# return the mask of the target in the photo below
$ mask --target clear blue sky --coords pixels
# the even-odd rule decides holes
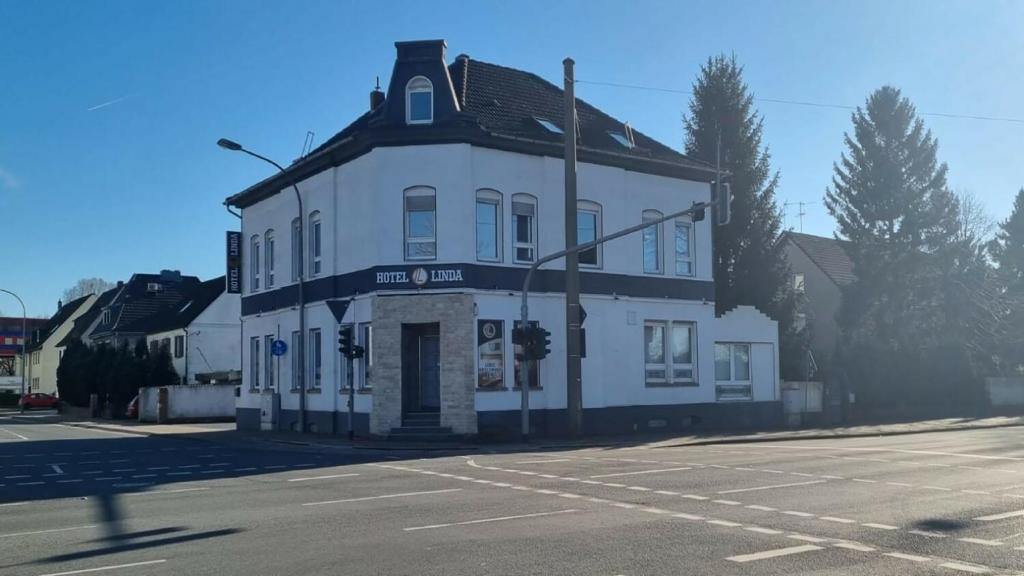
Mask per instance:
[[[422,2],[86,1],[0,0],[0,199],[4,244],[0,286],[22,294],[32,315],[51,315],[62,291],[81,277],[101,276],[111,281],[168,267],[205,278],[223,274],[223,231],[238,226],[221,205],[224,198],[269,174],[267,165],[216,148],[217,137],[228,136],[286,164],[299,155],[307,129],[319,144],[364,111],[375,77],[389,78],[396,40],[446,38],[451,59],[464,52],[475,58],[532,71],[560,84],[561,59],[573,56],[579,79],[687,89],[708,55],[733,51],[745,66],[749,87],[759,97],[849,105],[861,104],[869,92],[887,82],[902,88],[922,111],[1023,118],[1024,2],[964,1],[594,2]],[[804,231],[828,235],[834,228],[820,200],[850,124],[849,111],[758,102],[765,124],[765,141],[781,174],[780,201],[809,201]],[[998,219],[1007,216],[1014,192],[1024,184],[1024,124],[925,117],[950,168],[950,186],[975,192]],[[675,148],[681,148],[686,95],[580,85],[577,95]],[[0,309],[11,315],[18,306],[8,298],[0,301]]]

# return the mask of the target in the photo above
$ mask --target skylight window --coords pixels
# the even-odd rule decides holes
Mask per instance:
[[[534,117],[534,120],[548,131],[548,132],[559,135],[564,134],[563,130],[551,121],[547,119],[539,117]]]
[[[618,132],[609,131],[608,134],[620,144],[624,147],[628,149],[633,149],[635,145],[624,133]]]

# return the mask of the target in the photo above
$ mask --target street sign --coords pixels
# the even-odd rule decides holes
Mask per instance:
[[[288,347],[285,341],[277,339],[273,341],[271,345],[271,351],[272,355],[277,356],[283,356],[287,351]]]

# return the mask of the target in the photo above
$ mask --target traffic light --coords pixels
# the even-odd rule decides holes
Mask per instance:
[[[356,359],[364,357],[365,353],[364,347],[360,345],[356,345],[352,347],[350,359]]]
[[[694,211],[691,216],[692,222],[702,222],[705,218],[705,208],[701,208]]]
[[[350,327],[341,327],[339,330],[339,350],[345,357],[350,358],[353,351],[352,342],[352,332]]]
[[[528,353],[530,354],[530,358],[538,360],[545,358],[550,352],[550,332],[539,326],[535,326],[530,329],[529,334]]]

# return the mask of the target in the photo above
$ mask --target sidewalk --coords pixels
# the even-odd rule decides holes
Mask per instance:
[[[698,445],[790,441],[888,436],[937,432],[972,430],[1024,426],[1024,416],[1001,416],[984,418],[952,418],[903,423],[852,426],[848,427],[784,430],[750,433],[745,432],[706,434],[668,437],[634,436],[598,437],[574,441],[566,441],[542,439],[534,443],[476,443],[472,442],[452,443],[399,443],[382,440],[357,440],[351,443],[343,436],[302,435],[297,433],[237,431],[234,423],[152,424],[85,421],[63,423],[69,425],[115,432],[153,436],[175,436],[207,441],[265,447],[271,446],[304,448],[313,450],[348,451],[378,450],[383,451],[478,451],[482,449],[502,451],[520,451],[601,446],[641,446],[649,448]]]

